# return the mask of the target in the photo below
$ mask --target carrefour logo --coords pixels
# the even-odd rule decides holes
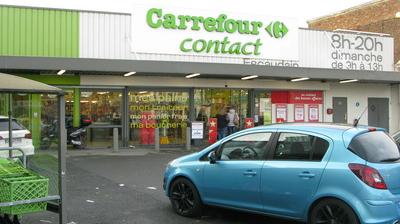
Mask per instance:
[[[181,52],[188,53],[207,53],[218,54],[241,55],[260,55],[263,44],[263,39],[267,38],[282,39],[286,37],[289,31],[288,27],[282,21],[269,21],[265,23],[261,21],[254,21],[229,18],[227,14],[221,14],[216,17],[211,17],[184,15],[177,15],[170,13],[164,14],[163,10],[159,8],[152,8],[147,11],[146,17],[147,25],[154,29],[162,29],[183,31],[187,30],[196,31],[204,31],[210,33],[223,33],[227,35],[219,39],[198,39],[195,37],[183,37],[178,47]],[[233,34],[250,36],[254,36],[253,40],[244,42],[242,41],[232,41],[229,35]]]

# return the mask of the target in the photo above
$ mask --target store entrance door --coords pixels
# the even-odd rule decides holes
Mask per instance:
[[[347,97],[333,97],[333,123],[342,123],[346,124],[347,122]]]
[[[387,98],[368,98],[368,125],[372,126],[381,127],[386,129],[389,130],[389,99]]]
[[[248,90],[236,89],[213,89],[208,88],[204,89],[195,89],[194,100],[195,98],[195,121],[203,121],[205,124],[205,131],[204,142],[208,142],[208,118],[216,118],[216,115],[221,111],[225,111],[229,108],[234,108],[239,118],[239,123],[235,129],[239,130],[243,128],[244,119],[248,116],[249,106],[248,94]]]

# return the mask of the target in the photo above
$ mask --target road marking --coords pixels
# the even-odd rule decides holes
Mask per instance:
[[[152,190],[157,190],[157,188],[155,187],[147,187],[147,189]]]

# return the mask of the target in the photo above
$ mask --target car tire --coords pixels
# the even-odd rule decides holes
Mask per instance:
[[[323,223],[345,223],[358,224],[360,223],[357,216],[351,207],[346,204],[340,200],[331,198],[329,199],[324,199],[317,203],[313,208],[310,214],[309,222],[310,224]]]
[[[170,200],[173,208],[176,213],[182,216],[189,217],[198,217],[202,215],[203,207],[202,201],[196,188],[191,181],[185,178],[177,178],[171,185],[169,195]]]

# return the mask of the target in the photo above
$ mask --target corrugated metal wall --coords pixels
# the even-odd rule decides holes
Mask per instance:
[[[127,14],[116,14],[92,12],[80,12],[80,57],[85,58],[97,58],[120,59],[156,60],[175,61],[225,63],[243,63],[243,59],[238,58],[210,57],[190,55],[175,55],[161,54],[139,53],[135,53],[131,52],[131,17]]]
[[[130,52],[130,16],[122,14],[112,14],[89,12],[80,12],[80,57],[87,58],[97,58],[120,59],[131,59],[133,58]]]
[[[11,7],[7,6],[0,6],[0,55],[15,56],[39,56],[62,57],[79,57],[79,12],[74,11],[28,8]]]
[[[325,31],[308,30],[300,29],[299,32],[299,55],[300,63],[301,67],[329,67],[329,61],[324,53],[329,52],[330,44],[330,40],[328,35],[327,37],[327,32]]]

